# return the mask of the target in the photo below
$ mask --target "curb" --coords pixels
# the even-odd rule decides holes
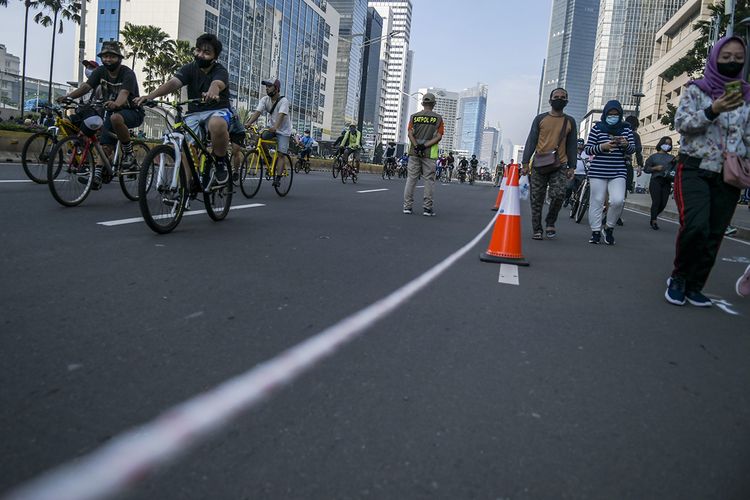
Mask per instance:
[[[750,228],[735,226],[738,232],[730,237],[733,238],[750,242]],[[624,207],[645,215],[650,216],[649,209],[639,204],[633,203],[626,200],[624,205]],[[679,222],[679,215],[675,212],[669,210],[665,210],[658,216],[675,222]]]

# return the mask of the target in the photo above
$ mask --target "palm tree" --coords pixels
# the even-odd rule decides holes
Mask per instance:
[[[120,33],[123,37],[123,44],[131,51],[129,55],[133,57],[133,64],[131,69],[135,69],[136,59],[139,57],[146,60],[156,56],[157,52],[161,52],[165,44],[170,40],[169,35],[160,28],[156,26],[148,25],[134,25],[127,22]],[[149,74],[149,78],[153,75]]]
[[[55,50],[56,33],[63,33],[63,20],[69,20],[75,23],[80,23],[80,13],[81,5],[80,1],[70,0],[38,0],[36,3],[40,5],[43,10],[34,16],[34,21],[39,24],[45,27],[52,25],[53,29],[51,50],[48,92],[48,102],[52,103],[52,90],[53,70]],[[53,13],[53,18],[44,12],[49,11]]]
[[[193,43],[183,40],[175,40],[175,59],[176,67],[178,68],[193,61],[194,57]]]

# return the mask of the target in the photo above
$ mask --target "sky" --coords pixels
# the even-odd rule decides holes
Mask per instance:
[[[491,126],[502,125],[504,139],[510,139],[515,145],[524,143],[537,108],[539,83],[546,50],[552,0],[412,0],[413,8],[410,47],[415,53],[410,93],[422,87],[440,87],[455,91],[474,86],[478,82],[489,84],[487,121]],[[30,20],[27,72],[29,76],[46,79],[49,73],[49,59],[52,30],[37,25]],[[5,44],[9,52],[20,57],[22,53],[24,14],[23,1],[11,0],[7,8],[0,7],[5,30],[0,34],[0,43]],[[73,79],[76,49],[75,26],[66,22],[63,34],[58,34],[53,79],[61,83]]]

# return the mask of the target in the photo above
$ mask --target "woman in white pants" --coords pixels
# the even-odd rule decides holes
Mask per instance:
[[[626,157],[635,153],[635,141],[632,129],[623,119],[622,105],[615,99],[606,104],[600,121],[591,130],[584,150],[587,155],[594,157],[589,166],[590,191],[589,222],[593,233],[588,243],[597,244],[602,240],[602,216],[606,197],[609,196],[609,206],[604,227],[604,243],[614,245],[615,241],[613,233],[616,223],[622,212],[625,197],[627,172]]]

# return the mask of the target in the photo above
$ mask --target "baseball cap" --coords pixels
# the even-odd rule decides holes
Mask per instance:
[[[278,89],[280,89],[280,84],[281,86],[280,80],[276,79],[275,80],[269,79],[265,80],[264,79],[261,83],[264,85],[269,86],[274,86]]]
[[[424,103],[433,103],[433,105],[436,101],[435,95],[431,93],[425,93],[422,99],[423,104]]]
[[[82,65],[88,68],[94,69],[98,67],[99,65],[96,61],[92,60],[84,60],[83,62],[82,60]]]

